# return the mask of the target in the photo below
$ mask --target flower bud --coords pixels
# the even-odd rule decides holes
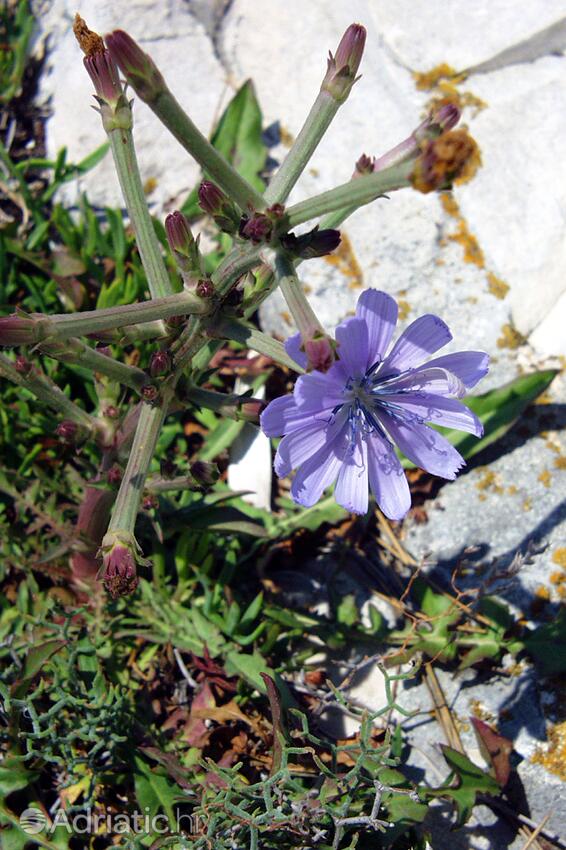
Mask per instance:
[[[208,299],[213,297],[215,293],[215,288],[213,283],[209,278],[199,280],[196,289],[196,294],[200,297],[204,299]]]
[[[273,224],[269,217],[262,213],[255,213],[249,218],[244,216],[241,220],[239,228],[239,234],[242,238],[251,240],[255,244],[266,243],[270,241],[273,230]]]
[[[159,392],[156,386],[152,384],[149,384],[143,387],[142,386],[140,393],[144,401],[151,404],[156,401],[159,395]]]
[[[348,27],[341,40],[335,55],[329,54],[327,71],[320,89],[327,92],[338,102],[342,102],[346,100],[354,83],[358,79],[356,75],[360,65],[365,45],[366,31],[364,27],[358,24],[353,24]]]
[[[137,564],[148,564],[141,556],[141,551],[139,545],[131,533],[125,531],[107,532],[103,539],[99,555],[102,554],[102,566],[97,577],[102,580],[107,591],[112,598],[117,598],[134,592],[139,582],[137,574]]]
[[[437,138],[425,142],[421,155],[415,160],[415,167],[411,176],[411,181],[414,188],[421,192],[426,193],[440,189],[447,188],[453,181],[466,179],[473,174],[480,161],[479,151],[475,142],[463,129],[444,133]]]
[[[0,346],[16,346],[33,344],[40,339],[38,322],[31,318],[19,316],[16,313],[9,316],[0,318]]]
[[[319,230],[318,226],[309,232],[299,236],[292,233],[287,234],[280,239],[281,243],[284,248],[296,257],[303,259],[307,259],[324,256],[329,254],[337,248],[341,240],[340,231],[332,229]]]
[[[119,78],[118,68],[113,61],[108,50],[104,49],[102,53],[96,53],[84,57],[83,62],[86,69],[93,83],[97,97],[110,106],[115,107],[123,95],[123,90]]]
[[[210,486],[218,480],[220,474],[216,464],[202,461],[196,461],[190,465],[190,475],[194,480],[196,487],[205,487]]]
[[[219,228],[225,232],[232,234],[237,232],[240,224],[241,215],[233,203],[213,182],[204,180],[201,184],[198,191],[199,204],[202,210],[213,218]]]
[[[120,466],[116,463],[111,467],[106,474],[107,479],[108,483],[112,485],[117,485],[121,483],[122,477],[122,470]]]
[[[254,424],[259,424],[259,418],[266,406],[265,402],[261,400],[252,398],[243,402],[239,407],[235,418]]]
[[[180,211],[175,211],[166,217],[165,226],[168,241],[186,286],[191,286],[193,282],[192,278],[201,276],[203,267],[198,246],[198,240],[194,239],[186,218]]]
[[[79,431],[79,427],[76,422],[69,420],[64,420],[58,424],[55,430],[56,435],[66,444],[70,445],[76,443]]]
[[[22,355],[17,355],[15,362],[15,368],[18,373],[23,375],[27,375],[32,370],[32,366],[29,360]]]
[[[153,353],[151,357],[149,370],[150,374],[153,378],[167,374],[171,371],[172,365],[172,360],[168,351],[164,350],[160,350]]]
[[[334,362],[335,358],[335,352],[334,341],[325,335],[323,336],[317,336],[309,340],[304,343],[304,349],[308,359],[307,368],[308,371],[315,370],[322,372],[326,372]]]
[[[161,93],[166,90],[166,85],[163,77],[150,57],[146,54],[132,37],[122,30],[116,30],[105,37],[106,44],[114,61],[121,69],[127,81],[143,101],[150,103]]]

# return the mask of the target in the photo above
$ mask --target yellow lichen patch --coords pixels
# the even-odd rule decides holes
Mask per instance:
[[[531,499],[527,498],[523,501],[522,507],[522,511],[526,512],[530,511],[532,508],[532,504]]]
[[[413,72],[413,77],[415,81],[417,89],[424,91],[431,91],[436,88],[441,80],[462,81],[466,78],[462,75],[459,76],[457,71],[446,63],[443,63],[436,66],[427,72]]]
[[[473,716],[488,723],[493,723],[496,719],[492,712],[485,708],[482,704],[478,699],[472,699],[470,702],[470,711]]]
[[[547,742],[545,747],[538,747],[531,760],[533,763],[542,765],[550,772],[560,777],[561,779],[566,780],[566,721],[550,727],[547,737]]]
[[[514,495],[518,492],[518,488],[514,485],[512,485],[507,488],[507,494],[510,495]]]
[[[549,488],[551,484],[551,475],[549,470],[545,469],[539,474],[538,479],[543,485],[544,487]]]
[[[143,191],[145,195],[149,195],[156,189],[158,185],[158,180],[154,177],[149,177],[145,182],[143,186]]]
[[[504,299],[509,291],[509,285],[504,281],[491,272],[487,272],[488,290],[491,294],[500,299]]]
[[[504,491],[501,481],[498,475],[491,470],[487,469],[480,480],[475,485],[478,490],[483,491],[491,491],[498,494],[502,494]]]
[[[552,556],[552,562],[566,569],[566,547],[560,547],[555,550]]]
[[[447,239],[451,241],[456,242],[462,246],[464,253],[464,261],[475,265],[481,268],[485,268],[485,259],[482,251],[476,238],[470,231],[466,221],[461,213],[459,205],[452,194],[444,191],[440,196],[441,203],[444,210],[447,214],[455,220],[457,227],[456,231],[452,234],[448,234]]]
[[[559,571],[557,570],[550,574],[549,581],[555,586],[560,586],[566,583],[566,571]]]
[[[546,601],[550,600],[550,592],[547,587],[543,585],[539,585],[535,592],[535,596],[539,599]]]
[[[565,470],[566,468],[566,457],[562,455],[554,459],[554,467],[560,470]]]
[[[399,298],[398,302],[399,312],[398,317],[400,321],[405,320],[408,316],[412,308],[411,307],[408,301]]]
[[[348,280],[348,287],[354,289],[363,287],[363,272],[355,256],[352,245],[346,234],[342,233],[340,245],[333,253],[325,256],[324,260],[331,265],[335,266]]]
[[[293,324],[292,319],[290,315],[287,311],[282,311],[280,315],[283,319],[288,325],[292,325]]]
[[[478,145],[475,143],[468,158],[458,177],[455,178],[453,182],[456,184],[464,184],[469,182],[475,175],[477,171],[482,165],[482,160],[480,150]]]
[[[279,132],[280,141],[285,147],[290,148],[293,144],[295,140],[293,136],[286,128],[281,126]]]
[[[497,348],[504,348],[515,349],[521,346],[525,341],[525,339],[520,332],[508,323],[502,326],[501,331],[502,335],[497,340]]]

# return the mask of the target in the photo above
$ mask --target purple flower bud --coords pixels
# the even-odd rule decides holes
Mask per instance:
[[[340,231],[331,229],[319,230],[317,225],[312,231],[300,236],[290,233],[281,238],[281,243],[285,249],[295,256],[303,259],[307,259],[324,256],[329,254],[337,248],[341,240]]]
[[[262,213],[256,213],[249,218],[242,219],[239,231],[240,236],[245,239],[250,239],[254,244],[258,244],[270,241],[273,229],[273,224],[269,217]]]
[[[136,555],[129,546],[116,543],[103,555],[103,564],[99,576],[108,592],[112,598],[117,598],[134,592],[139,582],[136,566]]]
[[[17,372],[24,375],[29,374],[32,368],[30,361],[22,355],[17,355],[15,362],[15,368]]]
[[[165,226],[168,241],[186,285],[189,281],[185,279],[191,275],[198,276],[202,273],[202,265],[198,245],[198,240],[194,239],[187,220],[181,212],[175,211],[166,217]]]
[[[107,104],[111,106],[115,106],[123,95],[123,90],[120,82],[118,69],[108,50],[104,49],[103,51],[91,54],[84,57],[83,62],[95,88],[96,95]]]
[[[0,318],[0,346],[16,346],[32,344],[39,340],[38,327],[38,322],[31,318],[23,317],[15,314],[9,316]]]
[[[56,435],[60,437],[64,443],[69,444],[75,443],[79,431],[79,427],[76,422],[69,420],[64,420],[56,427],[55,431]]]
[[[264,401],[257,399],[249,399],[241,404],[239,408],[237,418],[254,424],[258,424],[260,415],[266,407],[266,403]]]
[[[366,174],[370,174],[374,171],[374,166],[375,158],[369,156],[365,154],[362,154],[355,164],[355,168],[353,178]]]
[[[307,356],[307,371],[315,370],[326,373],[335,360],[335,346],[330,338],[326,336],[322,336],[307,340],[304,344],[304,349]]]
[[[196,461],[190,465],[190,474],[195,481],[196,485],[200,487],[205,487],[210,486],[218,480],[219,476],[219,472],[217,466],[212,463],[201,461]]]
[[[172,362],[170,354],[165,350],[153,352],[151,357],[149,370],[152,377],[157,377],[170,373],[172,366]]]
[[[159,392],[156,386],[151,384],[149,384],[141,388],[140,393],[144,401],[148,403],[152,403],[156,401],[158,397]]]
[[[346,100],[354,83],[357,79],[356,75],[360,65],[366,41],[366,31],[364,27],[358,24],[353,24],[348,27],[341,40],[335,55],[329,54],[327,71],[320,90],[327,91],[335,100],[342,102]]]
[[[120,466],[115,463],[108,471],[106,475],[108,483],[112,485],[117,485],[121,482],[122,478],[122,470]]]
[[[215,292],[215,288],[213,282],[209,279],[200,279],[196,287],[196,294],[203,299],[207,299],[213,297]]]
[[[105,416],[111,419],[117,419],[119,415],[119,410],[116,406],[112,405],[108,405],[103,411]]]
[[[240,215],[236,207],[222,191],[213,183],[209,181],[203,181],[200,186],[198,192],[199,204],[202,210],[213,218],[219,228],[225,232],[232,234],[237,231],[240,223]]]
[[[142,100],[150,102],[156,99],[159,94],[166,90],[166,84],[161,74],[153,61],[140,47],[134,39],[122,30],[116,30],[105,37],[106,44],[114,61],[121,69],[127,80]]]
[[[161,461],[160,468],[161,477],[169,479],[174,477],[177,473],[177,468],[174,462],[168,459],[164,459],[166,460]]]
[[[451,130],[459,121],[461,116],[461,112],[458,106],[454,103],[449,102],[440,106],[432,112],[431,119],[432,123],[439,126],[442,132]]]
[[[159,505],[159,501],[158,501],[157,497],[152,494],[145,494],[142,501],[142,506],[143,510],[148,511],[156,509]]]

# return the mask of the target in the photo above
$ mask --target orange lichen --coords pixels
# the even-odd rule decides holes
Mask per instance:
[[[488,490],[501,495],[505,490],[501,484],[499,476],[491,470],[486,470],[482,478],[475,484],[476,488],[481,491],[486,491]]]
[[[491,294],[500,299],[504,299],[506,296],[510,288],[508,284],[492,272],[487,272],[488,290]]]
[[[291,316],[287,311],[282,311],[280,315],[283,319],[288,325],[292,325],[293,324]]]
[[[545,488],[549,488],[551,484],[551,475],[549,470],[545,469],[539,474],[538,479],[543,485]]]
[[[566,457],[562,455],[556,458],[555,457],[554,464],[555,468],[562,470],[566,470]]]
[[[462,81],[466,77],[462,75],[459,76],[457,71],[446,63],[442,63],[434,67],[429,72],[413,72],[413,77],[415,81],[417,89],[425,91],[430,91],[436,88],[441,80]]]
[[[464,261],[475,265],[481,268],[485,268],[485,259],[482,251],[476,238],[469,229],[466,221],[461,213],[460,208],[452,193],[444,192],[439,195],[444,211],[455,220],[457,227],[454,233],[448,234],[447,239],[461,245],[464,252]]]
[[[547,737],[547,742],[546,747],[538,747],[534,755],[532,756],[531,761],[544,767],[550,772],[560,777],[561,779],[566,780],[566,721],[550,727]]]
[[[398,302],[399,312],[398,317],[401,321],[405,320],[408,316],[412,308],[411,307],[408,301],[399,298]]]
[[[522,506],[522,510],[525,512],[529,512],[532,508],[532,503],[530,498],[526,498],[523,502]]]
[[[352,245],[346,234],[342,233],[340,245],[333,253],[325,256],[324,260],[331,265],[335,266],[348,280],[348,286],[353,289],[357,289],[363,286],[363,272],[355,256]]]
[[[560,547],[555,550],[552,556],[552,562],[562,567],[566,570],[566,547]]]
[[[515,349],[521,346],[526,341],[522,334],[510,324],[504,324],[501,329],[502,335],[498,338],[496,343],[498,348],[504,348]]]

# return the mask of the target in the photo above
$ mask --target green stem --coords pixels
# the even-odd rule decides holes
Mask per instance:
[[[72,338],[63,342],[45,343],[39,347],[44,354],[66,363],[71,363],[82,366],[92,371],[102,373],[112,380],[139,392],[143,386],[151,382],[149,376],[141,369],[121,363],[113,358],[95,350],[80,340]]]
[[[239,342],[251,349],[267,356],[284,366],[298,373],[305,372],[287,353],[283,344],[254,327],[236,319],[223,318],[213,330],[215,336]]]
[[[184,111],[171,92],[165,88],[154,100],[148,101],[148,105],[179,142],[194,158],[211,178],[242,210],[247,211],[250,206],[254,209],[263,209],[265,205],[262,195],[253,188],[208,141]]]
[[[136,237],[136,241],[152,298],[157,298],[175,294],[162,257],[161,250],[145,198],[136,156],[131,129],[117,128],[109,130],[108,135],[116,169],[128,212]]]
[[[304,341],[310,339],[317,332],[324,334],[324,329],[313,310],[305,294],[301,283],[296,274],[294,263],[286,254],[276,254],[275,265],[275,275],[277,282],[293,318]]]
[[[121,530],[133,533],[140,504],[145,481],[155,450],[167,408],[167,401],[164,400],[162,404],[155,406],[147,404],[142,405],[126,469],[123,476],[112,512],[107,534]]]
[[[281,166],[274,176],[266,190],[264,197],[267,205],[284,202],[304,170],[315,150],[336,114],[341,104],[326,91],[322,90],[318,95],[299,134]]]
[[[184,291],[177,294],[147,301],[101,309],[67,314],[58,314],[46,317],[41,314],[32,314],[32,318],[38,319],[38,336],[36,343],[50,338],[61,339],[78,336],[92,334],[143,322],[149,322],[170,317],[189,314],[202,314],[210,310],[210,303],[189,292]]]
[[[65,419],[72,421],[93,433],[97,431],[97,425],[95,420],[73,402],[46,376],[33,367],[26,375],[18,371],[11,360],[3,354],[0,354],[0,375],[34,394],[37,398],[58,413]]]
[[[409,178],[415,163],[407,162],[383,171],[358,177],[344,184],[299,203],[288,208],[286,218],[286,228],[290,229],[311,219],[347,208],[351,211],[372,201],[387,192],[409,186],[410,182]]]
[[[225,297],[230,291],[236,281],[244,274],[252,269],[261,262],[261,247],[247,246],[243,247],[235,246],[224,259],[212,275],[211,279],[214,285],[219,298]]]

